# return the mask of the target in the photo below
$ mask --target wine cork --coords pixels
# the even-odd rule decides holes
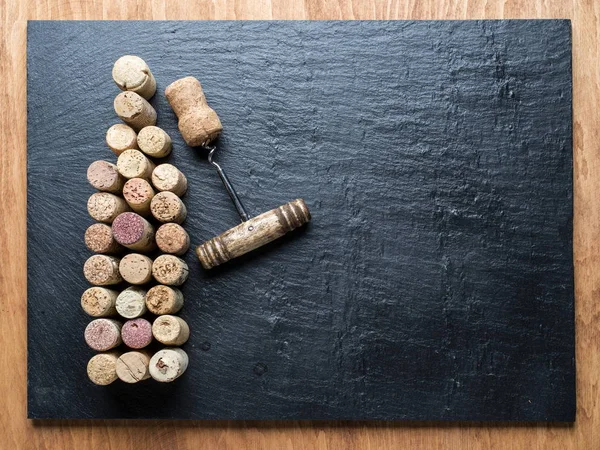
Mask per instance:
[[[112,230],[113,236],[118,243],[132,250],[143,252],[148,252],[156,249],[155,238],[155,232],[153,227],[146,219],[135,213],[128,212],[119,215],[114,221],[112,225]]]
[[[119,271],[123,279],[127,282],[134,285],[141,285],[149,282],[152,278],[152,260],[147,256],[135,253],[124,255],[119,264]]]
[[[131,211],[125,200],[113,194],[105,192],[99,192],[93,194],[88,200],[87,207],[89,215],[94,219],[100,222],[108,223],[112,223],[115,218],[120,214],[124,212]]]
[[[116,303],[116,311],[123,317],[129,319],[134,319],[140,317],[146,312],[145,297],[146,291],[138,287],[133,286],[124,290],[117,296]]]
[[[154,163],[147,158],[143,153],[138,150],[125,150],[118,158],[117,163],[117,167],[120,174],[129,179],[134,178],[142,178],[147,180],[151,180],[151,174],[155,167]]]
[[[156,193],[151,202],[151,211],[153,216],[160,222],[174,222],[180,224],[184,221],[187,215],[187,211],[185,206],[179,197],[173,193],[168,191]]]
[[[122,343],[121,336],[121,323],[111,319],[102,318],[94,320],[88,324],[83,335],[88,346],[97,351],[106,351],[116,347]]]
[[[165,93],[167,99],[178,118],[178,127],[184,139],[189,146],[200,146],[206,145],[217,138],[222,130],[222,126],[218,116],[214,110],[208,106],[207,102],[200,83],[195,77],[185,77],[174,82],[166,88]]]
[[[119,118],[135,130],[138,131],[147,126],[152,126],[156,124],[157,114],[151,104],[146,101],[143,97],[134,92],[127,91],[117,95],[114,101],[114,109]]]
[[[125,353],[119,357],[116,363],[116,374],[121,381],[132,384],[150,378],[149,368],[150,356],[147,352],[134,351]]]
[[[183,255],[188,250],[190,243],[190,239],[188,233],[179,225],[175,223],[167,223],[160,226],[156,232],[156,243],[160,250],[166,253],[178,255]]]
[[[152,272],[155,279],[161,284],[178,286],[184,283],[188,276],[189,271],[188,266],[184,260],[172,255],[161,255],[153,261]]]
[[[122,325],[121,334],[123,343],[130,348],[139,349],[146,347],[151,343],[153,337],[152,330],[152,325],[147,320],[140,318],[137,319],[129,320]]]
[[[88,167],[87,174],[88,182],[95,188],[101,191],[109,192],[117,194],[121,192],[125,181],[121,174],[117,171],[117,166],[107,161],[100,160],[94,162]]]
[[[112,75],[113,79],[119,88],[124,91],[133,91],[146,99],[150,99],[155,93],[156,89],[156,81],[146,62],[140,57],[132,55],[124,55],[117,60],[114,65],[112,71]]]
[[[151,201],[155,194],[154,190],[148,181],[142,178],[132,178],[126,182],[123,188],[123,195],[126,201],[132,210],[137,213],[144,216],[150,216],[150,207]]]
[[[165,157],[171,153],[172,147],[172,142],[170,136],[161,128],[154,126],[148,126],[143,128],[142,128],[138,134],[137,139],[138,146],[140,150],[149,156],[157,158]]]
[[[137,149],[137,133],[130,126],[123,124],[115,124],[108,129],[106,136],[106,142],[109,148],[118,156],[124,151],[130,149]]]
[[[161,164],[156,167],[152,173],[152,182],[158,191],[169,191],[180,197],[184,195],[187,189],[187,179],[181,171],[171,164]]]
[[[145,299],[147,309],[152,313],[158,315],[175,314],[182,309],[184,301],[183,295],[179,289],[162,285],[157,285],[148,290]]]
[[[84,238],[85,243],[88,249],[95,253],[108,254],[116,254],[120,253],[124,250],[122,246],[116,242],[112,234],[111,226],[101,223],[96,223],[87,228]]]
[[[183,344],[188,340],[190,331],[187,323],[180,317],[172,315],[164,315],[157,318],[152,325],[152,333],[155,339],[163,344],[171,346],[179,346]]]
[[[97,385],[103,386],[108,385],[115,381],[117,379],[116,364],[120,354],[116,352],[109,352],[107,353],[101,353],[94,356],[90,359],[87,365],[87,373],[90,380]]]
[[[115,306],[118,293],[117,291],[111,290],[101,287],[92,287],[83,292],[81,299],[81,307],[87,314],[93,317],[105,317],[117,314]]]
[[[178,348],[166,348],[159,351],[151,358],[149,368],[152,378],[160,382],[172,382],[184,373],[188,366],[189,360],[186,352]]]
[[[108,255],[94,255],[86,260],[83,270],[85,277],[91,284],[101,286],[118,284],[123,281],[118,269],[119,265],[119,259]]]

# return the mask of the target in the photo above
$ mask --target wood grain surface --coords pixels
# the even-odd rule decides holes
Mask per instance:
[[[595,269],[600,256],[600,177],[594,176],[600,169],[600,153],[598,149],[600,117],[600,2],[593,0],[552,1],[542,0],[476,0],[373,1],[363,0],[331,2],[326,0],[284,1],[257,0],[253,1],[86,1],[50,0],[44,1],[6,0],[0,3],[0,106],[0,133],[2,149],[0,153],[0,282],[0,380],[0,431],[2,448],[125,448],[168,449],[261,448],[295,449],[318,448],[336,449],[347,448],[374,449],[392,448],[497,449],[501,448],[566,449],[595,449],[600,441],[600,405],[599,400],[600,348],[600,271]],[[459,423],[374,423],[290,422],[282,423],[97,421],[39,422],[26,420],[26,52],[26,20],[31,19],[471,19],[476,18],[569,18],[573,21],[574,121],[574,164],[575,200],[574,235],[576,297],[578,411],[575,426],[498,425]]]

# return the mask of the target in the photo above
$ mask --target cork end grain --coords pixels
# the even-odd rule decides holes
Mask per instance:
[[[128,91],[119,93],[116,97],[113,104],[116,114],[124,121],[135,130],[139,130],[146,126],[155,125],[157,116],[153,107],[143,97],[136,93],[131,91]]]
[[[140,130],[137,139],[139,149],[146,154],[153,157],[160,158],[168,156],[170,154],[172,147],[172,142],[170,136],[165,131],[158,127],[154,126],[148,126]]]
[[[159,164],[154,170],[151,177],[153,185],[160,191],[170,191],[180,197],[184,195],[187,190],[187,179],[181,171],[171,164]]]
[[[89,315],[93,317],[102,317],[116,314],[115,304],[118,292],[100,287],[91,287],[84,292],[81,297],[81,305],[83,310]]]
[[[123,280],[118,270],[119,263],[119,259],[117,258],[105,255],[94,255],[86,260],[83,270],[85,278],[92,284],[100,286],[118,284]]]
[[[124,255],[119,264],[119,271],[123,279],[127,282],[134,285],[141,285],[149,282],[152,278],[152,260],[147,256],[135,253]]]
[[[157,318],[152,325],[152,334],[156,340],[166,345],[177,346],[184,344],[188,340],[190,332],[188,324],[180,317],[172,315],[164,315]]]
[[[102,318],[100,319],[96,319],[89,323],[85,330],[84,335],[85,340],[89,347],[97,351],[107,351],[121,344],[121,336],[120,332],[121,328],[121,324],[114,320]]]
[[[178,312],[183,306],[183,295],[179,289],[162,285],[158,285],[151,288],[147,293],[145,298],[147,309],[152,313],[157,315],[174,314]]]
[[[166,285],[173,285],[178,286],[182,284],[187,280],[189,269],[185,261],[173,255],[161,255],[155,259],[152,269],[152,274],[159,283]]]
[[[112,75],[114,81],[121,90],[128,91],[134,91],[146,99],[152,98],[156,90],[156,81],[147,64],[142,58],[132,55],[124,55],[117,60],[113,66]]]
[[[179,197],[172,192],[164,191],[155,195],[151,202],[151,211],[153,216],[159,221],[164,223],[169,222],[174,222],[180,224],[184,221],[187,215],[187,211],[185,206]]]
[[[101,254],[114,253],[119,253],[124,249],[117,243],[113,237],[111,227],[102,223],[97,223],[90,226],[86,231],[84,237],[85,244],[90,251]]]
[[[118,353],[102,353],[94,356],[90,359],[87,365],[87,373],[90,380],[95,384],[102,386],[109,385],[117,379],[116,365],[118,358]]]
[[[136,212],[143,215],[150,215],[150,203],[155,194],[154,190],[148,181],[142,178],[132,178],[126,182],[123,188],[123,196],[130,207]]]
[[[124,151],[130,149],[137,149],[137,134],[132,128],[124,124],[115,124],[108,129],[106,136],[106,143],[111,150],[118,156]]]
[[[112,225],[112,232],[115,239],[120,243],[124,245],[130,245],[136,243],[143,237],[145,225],[143,220],[138,214],[132,213],[123,213],[115,219]]]
[[[125,200],[113,194],[106,192],[98,192],[90,196],[87,205],[88,212],[91,217],[99,222],[110,223],[120,214],[130,210],[130,209]]]
[[[190,243],[189,235],[181,225],[174,223],[167,223],[160,226],[156,232],[156,236],[155,237],[157,245],[161,251],[171,254],[182,255],[189,249]]]
[[[189,359],[185,351],[178,348],[166,348],[159,351],[151,358],[149,368],[152,378],[160,382],[172,382],[184,373],[188,366]]]
[[[141,318],[125,321],[121,332],[123,343],[130,348],[139,349],[146,347],[151,343],[153,337],[152,330],[152,325],[146,320]]]
[[[146,311],[145,299],[146,291],[137,287],[133,286],[126,289],[119,294],[116,300],[116,310],[121,316],[127,319],[134,319],[143,315]]]
[[[123,354],[116,362],[116,373],[119,379],[127,383],[132,384],[150,378],[149,368],[150,356],[145,352],[132,351]]]
[[[117,165],[119,173],[124,177],[129,179],[134,178],[139,178],[150,179],[155,166],[140,150],[126,150],[118,156]]]
[[[118,171],[116,165],[106,161],[100,160],[94,162],[88,167],[87,174],[88,182],[95,188],[101,191],[116,193],[121,192],[124,182],[123,178]]]

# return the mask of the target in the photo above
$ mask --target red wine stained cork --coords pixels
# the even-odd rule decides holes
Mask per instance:
[[[83,310],[89,315],[93,317],[104,317],[114,315],[116,314],[115,302],[119,292],[101,287],[92,287],[83,292],[81,299],[81,305]]]
[[[190,331],[188,325],[184,320],[177,316],[171,315],[164,315],[157,318],[152,325],[152,333],[155,339],[163,344],[171,346],[179,346],[183,344],[188,340]]]
[[[154,190],[148,181],[142,178],[131,178],[125,184],[123,190],[123,195],[126,201],[132,210],[137,213],[144,216],[150,216],[150,207],[151,201],[155,194]]]
[[[133,286],[126,289],[119,294],[116,300],[116,311],[123,317],[129,319],[134,319],[140,317],[146,312],[145,297],[146,291],[138,287]]]
[[[90,359],[87,365],[87,373],[90,380],[97,385],[105,386],[110,384],[117,379],[116,364],[119,357],[119,352],[109,352],[107,353],[101,353],[94,356]]]
[[[89,165],[87,172],[87,178],[89,183],[95,188],[101,191],[109,192],[117,194],[121,192],[125,181],[121,174],[117,171],[117,166],[109,162],[101,160],[98,160]]]
[[[178,286],[184,283],[187,279],[189,271],[187,263],[183,260],[173,255],[161,255],[153,261],[152,273],[155,279],[160,283],[165,285]]]
[[[124,199],[113,194],[105,192],[99,192],[93,194],[88,200],[87,207],[89,215],[94,219],[100,222],[111,223],[120,214],[131,210]]]
[[[147,64],[142,58],[132,55],[124,55],[117,60],[114,65],[112,71],[112,76],[114,81],[121,90],[135,92],[146,99],[150,99],[155,93],[156,89],[156,81]]]
[[[109,148],[118,156],[124,151],[130,149],[137,149],[137,133],[130,127],[124,124],[115,124],[108,129],[106,136],[106,142]]]
[[[101,286],[118,284],[123,281],[119,271],[119,259],[108,255],[94,255],[86,260],[83,270],[85,278],[93,285]]]
[[[149,368],[150,354],[146,352],[134,351],[122,354],[116,362],[116,373],[119,379],[124,382],[132,384],[150,378]]]
[[[138,146],[140,150],[149,156],[157,158],[165,157],[171,153],[172,147],[172,142],[170,136],[161,128],[154,126],[148,126],[143,128],[142,128],[138,134],[137,139]]]
[[[121,120],[122,120],[135,130],[139,130],[147,126],[155,125],[157,117],[156,112],[152,106],[142,97],[136,93],[127,91],[119,94],[114,101],[114,110]]]
[[[166,348],[159,351],[151,358],[149,367],[152,378],[160,382],[172,382],[184,373],[188,366],[189,360],[187,354],[182,349],[176,348]]]
[[[168,101],[178,118],[178,127],[182,136],[188,145],[192,147],[205,145],[216,139],[222,130],[222,125],[218,116],[214,110],[208,106],[207,102],[200,83],[196,78],[189,76],[172,82],[166,89],[165,94]]]
[[[152,313],[158,315],[175,314],[182,309],[184,301],[183,295],[179,289],[162,285],[157,285],[148,290],[145,298],[147,309]]]
[[[118,158],[117,163],[117,167],[120,174],[129,179],[134,178],[143,178],[149,180],[155,167],[154,163],[147,158],[143,153],[138,150],[125,150]]]
[[[152,182],[158,191],[169,191],[180,197],[184,195],[187,189],[187,180],[181,171],[171,164],[159,164],[154,170],[152,174]]]
[[[85,330],[84,335],[86,343],[93,349],[97,351],[106,351],[116,347],[122,343],[121,336],[121,323],[111,319],[102,318],[96,319],[89,323]]]
[[[119,271],[123,279],[127,282],[134,285],[141,285],[149,282],[152,278],[152,260],[148,257],[144,255],[135,253],[124,255],[119,264]]]
[[[178,255],[183,255],[188,250],[190,243],[190,239],[188,233],[179,225],[175,223],[167,223],[160,226],[156,232],[156,243],[160,250],[166,253]]]
[[[151,211],[153,216],[159,221],[164,223],[169,222],[173,222],[181,224],[185,219],[187,215],[187,211],[185,206],[179,197],[172,192],[164,191],[165,192],[160,192],[154,196],[151,202]]]
[[[122,325],[121,334],[123,343],[130,348],[139,349],[146,347],[151,343],[153,337],[152,330],[152,325],[147,320],[140,318],[137,319],[129,320]]]
[[[96,223],[87,228],[84,238],[87,248],[93,252],[104,254],[116,254],[121,253],[124,249],[121,245],[117,243],[112,234],[111,226],[101,223]]]
[[[113,236],[118,243],[132,250],[143,252],[148,252],[156,249],[155,238],[155,232],[153,227],[146,219],[135,213],[128,212],[117,216],[112,225],[112,230]]]

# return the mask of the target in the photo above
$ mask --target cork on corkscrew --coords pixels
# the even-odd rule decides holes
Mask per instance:
[[[215,111],[208,106],[200,82],[192,77],[186,77],[174,82],[166,88],[165,94],[179,121],[179,129],[188,146],[201,146],[209,150],[208,161],[214,166],[240,217],[242,223],[198,246],[196,252],[202,266],[207,270],[258,248],[311,221],[311,215],[307,206],[303,199],[297,199],[272,210],[251,218],[221,166],[213,160],[216,149],[213,143],[222,131],[222,125]]]

